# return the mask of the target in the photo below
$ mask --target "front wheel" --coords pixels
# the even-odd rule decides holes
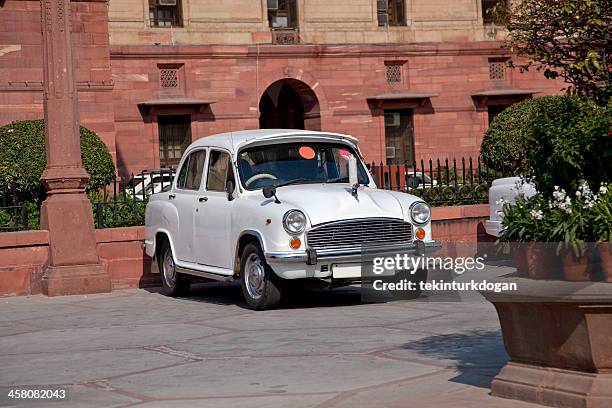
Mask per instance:
[[[249,307],[254,310],[261,310],[270,309],[276,307],[280,301],[281,297],[281,283],[280,278],[278,278],[267,264],[261,248],[255,244],[248,244],[243,251],[240,261],[240,276],[242,291],[245,299]]]
[[[161,275],[164,294],[171,297],[186,296],[189,292],[191,277],[177,272],[170,244],[167,240],[163,241],[163,242],[159,252],[158,263]]]

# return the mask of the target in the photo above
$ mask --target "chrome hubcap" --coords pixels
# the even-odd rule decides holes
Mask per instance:
[[[257,254],[250,255],[245,264],[245,271],[246,276],[245,278],[246,288],[249,294],[252,298],[256,299],[262,296],[265,285],[265,266]]]
[[[175,285],[176,275],[175,266],[171,252],[169,249],[165,251],[163,259],[163,274],[164,280],[168,287],[174,287]]]

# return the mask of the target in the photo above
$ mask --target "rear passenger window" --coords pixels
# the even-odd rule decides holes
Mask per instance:
[[[199,190],[201,184],[203,173],[204,164],[206,160],[206,150],[198,150],[198,151],[191,153],[187,161],[186,160],[181,170],[177,182],[177,188],[188,190]]]
[[[177,188],[182,189],[184,189],[186,180],[187,170],[189,166],[189,162],[190,158],[188,157],[184,162],[177,179]]]

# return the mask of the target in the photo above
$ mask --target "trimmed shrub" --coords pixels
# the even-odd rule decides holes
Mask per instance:
[[[532,177],[537,190],[549,198],[557,186],[569,192],[575,192],[584,179],[595,192],[602,183],[608,183],[612,175],[612,136],[611,131],[612,117],[610,107],[601,108],[591,101],[574,96],[544,97],[545,103],[536,104],[527,124],[528,128],[526,144],[525,167],[528,176]]]
[[[44,125],[44,120],[34,120],[16,122],[0,127],[0,191],[15,192],[13,199],[20,202],[41,202],[45,196],[45,190],[40,180],[41,176],[46,164]],[[115,168],[110,154],[106,146],[95,133],[80,126],[81,154],[83,164],[90,177],[86,187],[88,191],[95,191],[110,183],[115,173]]]
[[[609,181],[612,171],[612,141],[609,135],[611,119],[609,107],[603,108],[599,107],[591,101],[574,96],[547,96],[540,98],[523,101],[505,110],[497,116],[484,136],[481,148],[481,155],[486,162],[497,170],[510,170],[515,174],[534,176],[537,189],[546,194],[552,194],[555,185],[562,187],[567,191],[576,191],[579,179],[586,179],[594,189],[602,182]]]
[[[530,99],[520,102],[509,107],[497,115],[484,135],[481,147],[481,156],[489,167],[498,171],[503,171],[512,174],[520,174],[523,170],[526,147],[526,140],[528,136],[529,128],[528,124],[535,108],[541,104],[545,104],[547,98],[539,98],[537,99]]]

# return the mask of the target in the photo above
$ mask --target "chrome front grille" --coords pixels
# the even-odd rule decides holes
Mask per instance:
[[[307,245],[311,248],[317,250],[349,249],[353,248],[358,249],[364,246],[372,245],[389,246],[401,244],[406,244],[412,242],[412,225],[402,220],[385,218],[367,218],[365,219],[360,219],[340,221],[327,223],[316,226],[307,233]]]

